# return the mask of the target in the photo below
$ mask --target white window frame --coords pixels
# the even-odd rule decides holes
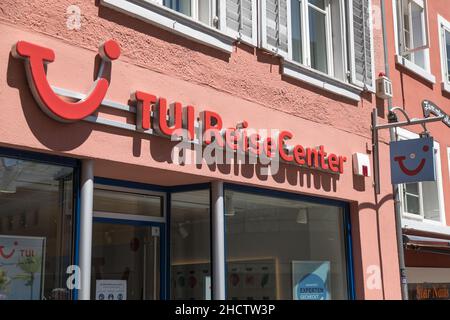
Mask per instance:
[[[325,10],[317,7],[309,3],[309,0],[290,0],[300,2],[301,12],[301,19],[302,23],[301,28],[302,46],[302,55],[303,61],[296,61],[293,59],[292,40],[292,21],[290,5],[288,5],[288,25],[288,44],[289,50],[288,55],[288,59],[294,63],[299,63],[319,73],[324,74],[333,78],[334,72],[332,54],[332,39],[330,1],[328,0],[324,0],[325,4]],[[314,7],[314,9],[325,14],[326,28],[326,35],[327,57],[327,67],[328,71],[327,74],[311,67],[311,60],[309,20],[309,14],[310,6]]]
[[[409,0],[420,6],[424,9],[424,16],[423,20],[424,26],[424,31],[423,29],[426,45],[420,48],[424,51],[425,65],[425,69],[417,65],[412,61],[406,58],[401,54],[399,46],[400,37],[399,32],[399,23],[402,21],[398,21],[398,6],[402,0],[392,0],[393,15],[394,25],[395,49],[396,57],[395,55],[396,63],[402,66],[407,69],[411,72],[419,76],[423,79],[433,84],[436,82],[436,78],[431,72],[430,53],[429,44],[430,38],[428,30],[429,30],[428,25],[429,21],[428,17],[427,2],[429,0]]]
[[[99,4],[135,17],[141,20],[200,43],[218,49],[227,53],[233,52],[233,45],[237,38],[225,33],[219,28],[212,27],[184,14],[171,9],[163,5],[161,0],[157,1],[145,0],[139,0],[135,3],[125,0],[101,0]],[[219,25],[222,23],[219,20]],[[196,11],[194,7],[194,12]]]
[[[406,212],[403,197],[404,188],[403,185],[399,185],[400,202],[401,206],[402,217],[405,221],[409,221],[418,222],[419,224],[439,226],[446,226],[446,222],[445,209],[443,188],[442,177],[442,171],[440,155],[440,146],[438,142],[434,140],[434,149],[436,153],[435,162],[436,178],[436,182],[438,191],[439,207],[439,211],[440,221],[436,221],[425,218],[423,213],[422,200],[419,201],[420,205],[420,215],[410,213]],[[398,139],[401,140],[416,139],[420,137],[419,135],[410,131],[401,128],[397,128]],[[419,197],[421,192],[421,183],[419,183]]]
[[[303,81],[311,85],[344,97],[357,102],[361,101],[361,93],[365,89],[373,93],[375,92],[375,52],[372,52],[371,62],[372,68],[372,84],[364,86],[362,83],[355,83],[350,79],[355,79],[354,68],[350,67],[354,64],[353,33],[351,14],[351,10],[347,11],[345,7],[348,0],[340,2],[342,21],[342,30],[348,30],[348,34],[345,38],[345,33],[340,35],[344,42],[343,49],[343,56],[347,57],[343,63],[344,68],[351,77],[344,80],[334,77],[334,71],[335,65],[333,59],[333,54],[331,10],[329,0],[327,0],[328,19],[327,24],[328,28],[327,33],[328,38],[327,43],[328,73],[324,73],[310,67],[310,60],[308,20],[308,15],[305,9],[308,5],[307,1],[301,0],[302,18],[302,24],[301,28],[302,36],[302,54],[303,62],[298,62],[293,59],[292,41],[291,9],[289,4],[288,18],[288,44],[289,52],[283,64],[283,74],[290,77]],[[372,11],[370,9],[370,39],[372,51],[374,50],[373,39],[373,34]],[[370,1],[368,6],[372,7],[372,1]],[[288,4],[291,1],[300,1],[298,0],[288,0]],[[307,43],[306,47],[303,43]]]
[[[447,57],[447,53],[445,33],[446,31],[450,33],[450,22],[448,21],[440,15],[438,15],[438,28],[439,42],[441,58],[441,76],[442,90],[450,94],[450,78],[449,80],[450,72],[450,65],[448,65]]]
[[[449,173],[449,178],[450,176],[450,147],[447,147],[447,161]]]
[[[190,0],[191,16],[186,15],[173,9],[169,7],[164,5],[164,0],[143,0],[144,2],[152,4],[158,5],[168,10],[176,12],[194,20],[194,21],[199,23],[204,24],[210,27],[215,27],[213,26],[214,22],[214,17],[213,15],[217,8],[216,9],[217,1],[215,0],[209,0],[211,4],[210,13],[210,19],[209,24],[205,24],[205,23],[199,20],[199,0]],[[177,0],[172,0],[175,1]]]

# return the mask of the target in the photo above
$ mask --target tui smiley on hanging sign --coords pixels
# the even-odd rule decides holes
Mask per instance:
[[[412,183],[426,181],[436,181],[435,167],[433,141],[434,140],[430,137],[415,139],[390,142],[391,182],[395,184]]]

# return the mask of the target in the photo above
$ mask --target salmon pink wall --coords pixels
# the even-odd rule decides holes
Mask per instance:
[[[374,107],[384,110],[383,103],[367,93],[359,104],[296,81],[280,76],[280,59],[241,44],[229,55],[190,41],[124,15],[96,5],[95,1],[19,0],[3,0],[0,4],[0,101],[3,110],[0,119],[0,144],[75,157],[96,159],[96,175],[164,185],[206,182],[214,179],[342,200],[351,202],[357,298],[378,299],[399,299],[400,293],[394,214],[389,172],[388,148],[385,143],[381,146],[382,193],[377,198],[374,194],[371,178],[358,178],[352,174],[351,155],[356,152],[371,153],[370,113]],[[59,123],[45,115],[36,104],[27,85],[23,63],[10,55],[11,46],[19,40],[25,40],[54,49],[56,56],[55,62],[48,65],[48,79],[52,85],[86,93],[94,78],[95,57],[98,44],[112,37],[120,43],[123,53],[119,60],[112,63],[111,84],[106,98],[126,104],[133,90],[141,90],[176,101],[196,106],[199,110],[210,109],[222,114],[225,126],[231,126],[245,119],[255,129],[290,129],[294,135],[292,142],[311,147],[324,145],[327,150],[348,157],[344,174],[337,176],[284,165],[277,175],[266,177],[259,174],[253,167],[192,165],[180,166],[169,161],[173,144],[165,139],[84,122],[65,124]],[[377,72],[384,67],[379,19],[379,0],[374,0],[375,25],[374,40]],[[66,7],[71,4],[79,5],[82,13],[81,30],[66,30]],[[377,282],[377,267],[381,267],[381,287]],[[127,121],[126,115],[118,113],[114,117]]]
[[[439,41],[438,14],[450,22],[450,8],[448,0],[427,0],[428,11],[430,42],[430,58],[431,72],[436,78],[436,83],[433,84],[410,72],[401,66],[395,64],[395,48],[392,0],[387,0],[387,18],[389,58],[389,62],[392,70],[391,77],[393,82],[394,96],[393,102],[394,106],[399,106],[405,109],[411,117],[423,118],[423,113],[421,105],[423,100],[429,100],[435,103],[448,114],[450,114],[450,94],[446,93],[441,90],[442,77],[441,66],[441,55]],[[440,145],[440,153],[443,183],[446,219],[448,225],[450,225],[450,185],[449,166],[447,152],[447,148],[450,144],[450,128],[440,122],[426,125],[431,134]],[[410,127],[408,130],[418,133],[424,130],[419,126],[417,127]]]

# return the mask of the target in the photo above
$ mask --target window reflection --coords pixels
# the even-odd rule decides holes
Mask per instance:
[[[210,245],[211,238],[210,233],[210,219],[209,190],[202,190],[198,191],[175,193],[171,195],[171,290],[172,299],[195,300],[207,300],[211,299],[211,261],[210,254],[211,250]]]
[[[73,202],[73,168],[0,157],[0,299],[38,300],[43,299],[68,299],[70,296],[66,286],[66,267],[71,264],[72,232]]]
[[[264,300],[279,299],[284,300],[315,299],[348,299],[343,223],[343,213],[342,208],[291,200],[226,190],[226,220],[227,298],[233,300]]]

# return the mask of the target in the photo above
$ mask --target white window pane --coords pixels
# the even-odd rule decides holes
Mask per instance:
[[[310,45],[311,67],[322,72],[327,73],[328,71],[327,57],[326,28],[326,15],[310,7],[309,10],[309,25]]]
[[[410,41],[411,37],[411,33],[410,22],[411,24],[410,17],[409,4],[409,0],[402,0],[403,20],[403,30],[405,39],[405,48],[406,50],[411,49],[411,45]]]
[[[435,221],[440,221],[440,216],[439,203],[437,182],[422,182],[423,207],[424,213],[424,218]]]
[[[414,195],[419,196],[419,194],[418,183],[407,183],[409,184],[405,184],[405,189],[408,194],[410,194]]]
[[[202,22],[209,25],[211,24],[211,0],[199,0],[198,3],[198,20]]]
[[[344,18],[341,13],[341,1],[332,1],[330,4],[331,18],[332,42],[331,44],[333,52],[333,62],[334,76],[339,79],[345,81],[347,78],[346,53],[345,50],[345,31],[343,28],[344,23],[343,20]]]
[[[325,10],[325,0],[309,0],[309,3],[315,6],[324,10]]]
[[[413,214],[420,215],[420,207],[419,198],[408,194],[405,194],[405,198],[404,196],[405,202],[405,211],[408,213]]]
[[[445,53],[447,64],[447,78],[450,83],[450,32],[446,31],[445,32],[445,42],[446,42],[445,46],[446,54]]]
[[[412,25],[413,41],[412,45],[414,49],[425,45],[424,32],[423,16],[424,12],[423,8],[422,8],[413,2],[411,2],[411,17]],[[413,53],[414,58],[414,63],[423,68],[426,68],[425,61],[425,50],[420,50]]]
[[[409,183],[403,185],[403,193],[405,212],[412,214],[415,214],[420,215],[420,203],[419,184],[417,183]]]
[[[174,10],[189,16],[191,16],[191,0],[166,0],[165,2],[164,0],[164,5]]]
[[[301,16],[301,1],[294,0],[291,4],[291,9],[292,31],[292,40],[293,60],[301,63],[303,62],[302,47],[302,30],[301,25],[302,21]]]

